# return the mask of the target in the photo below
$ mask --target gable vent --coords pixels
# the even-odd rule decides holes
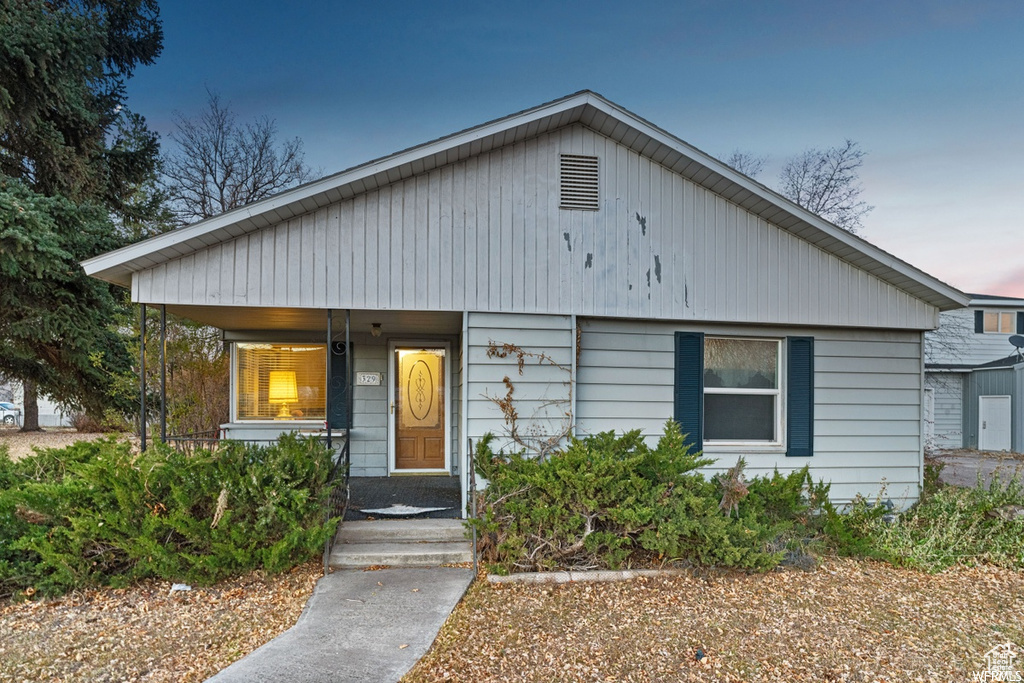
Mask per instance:
[[[562,154],[560,160],[561,186],[560,207],[564,209],[572,209],[595,210],[599,209],[598,157],[589,156]]]

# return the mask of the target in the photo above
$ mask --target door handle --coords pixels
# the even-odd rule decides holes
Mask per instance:
[[[987,421],[983,421],[982,428],[983,429],[987,429]]]
[[[394,412],[394,402],[391,402],[390,405],[390,412],[393,416]]]

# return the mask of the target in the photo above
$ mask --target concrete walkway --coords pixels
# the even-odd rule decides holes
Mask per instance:
[[[441,626],[464,594],[474,576],[471,569],[433,567],[419,569],[407,568],[372,571],[338,570],[321,579],[296,625],[272,641],[208,679],[208,683],[339,683],[348,682],[375,683],[396,682],[428,651]]]

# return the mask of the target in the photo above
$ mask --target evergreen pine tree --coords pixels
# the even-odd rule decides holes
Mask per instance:
[[[0,371],[25,383],[25,429],[38,429],[37,389],[66,404],[97,412],[106,407],[128,409],[127,397],[110,397],[113,373],[126,371],[130,361],[112,323],[116,303],[109,288],[85,276],[78,262],[125,243],[126,226],[138,226],[154,208],[153,202],[140,201],[140,193],[154,176],[159,143],[142,118],[126,110],[126,82],[138,65],[153,63],[161,49],[163,36],[155,0],[0,0]]]

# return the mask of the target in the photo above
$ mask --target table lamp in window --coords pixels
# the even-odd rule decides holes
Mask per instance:
[[[296,402],[298,398],[295,371],[270,371],[269,376],[268,401],[272,404],[280,403],[280,409],[274,419],[289,419],[291,415],[287,407],[288,403]]]

